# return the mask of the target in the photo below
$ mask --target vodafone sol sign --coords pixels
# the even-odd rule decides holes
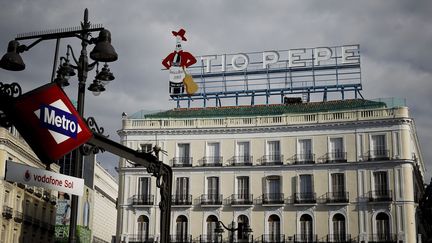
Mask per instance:
[[[84,180],[79,178],[68,176],[61,174],[29,166],[11,161],[7,161],[6,166],[6,173],[5,180],[25,184],[31,186],[35,186],[57,191],[68,193],[79,196],[83,196],[84,184]]]

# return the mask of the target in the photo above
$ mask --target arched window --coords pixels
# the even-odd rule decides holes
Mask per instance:
[[[280,217],[274,214],[268,218],[268,240],[266,241],[271,242],[279,242],[281,241],[280,236]]]
[[[334,242],[338,242],[345,241],[346,233],[345,222],[345,218],[342,214],[338,213],[339,214],[335,214],[332,219],[333,229],[333,234],[330,236],[332,237],[331,241]]]
[[[144,241],[148,239],[149,229],[149,219],[147,216],[143,215],[142,215],[138,217],[137,222],[138,226],[138,230],[137,234],[138,238],[140,241]]]
[[[188,228],[188,223],[187,218],[183,215],[181,215],[177,217],[176,222],[176,237],[177,241],[180,240],[182,241],[180,242],[187,242]]]
[[[207,227],[207,239],[208,241],[212,241],[216,239],[216,235],[215,230],[218,222],[218,218],[216,216],[212,215],[209,215],[206,221]]]
[[[249,221],[248,217],[244,215],[239,215],[237,219],[237,224],[238,229],[237,234],[237,239],[240,240],[247,240],[248,238],[248,236],[246,232],[245,231],[246,226],[249,225]]]
[[[389,240],[390,238],[390,227],[389,216],[385,213],[381,212],[376,215],[376,229],[377,239],[381,241]]]
[[[311,216],[307,214],[303,214],[300,218],[300,236],[297,238],[300,238],[300,241],[309,242],[314,240],[313,233],[312,217]]]

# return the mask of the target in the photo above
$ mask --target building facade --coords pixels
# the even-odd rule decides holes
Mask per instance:
[[[0,126],[0,176],[3,180],[0,180],[0,206],[2,210],[2,216],[0,220],[1,229],[0,234],[0,242],[11,242],[15,243],[22,242],[54,242],[55,219],[56,215],[57,192],[37,187],[27,186],[19,183],[4,181],[5,171],[5,165],[7,160],[25,164],[34,167],[41,168],[45,168],[45,165],[39,161],[39,160],[22,138],[13,127],[7,129]],[[59,167],[53,163],[51,170],[57,172],[59,171]]]
[[[160,156],[163,162],[172,166],[174,174],[172,195],[171,242],[214,242],[222,240],[272,242],[417,242],[419,225],[416,212],[423,187],[424,166],[414,123],[406,106],[394,106],[381,102],[356,99],[281,105],[267,105],[209,108],[178,109],[147,115],[134,115],[123,118],[122,129],[118,132],[124,145],[148,153],[156,143],[167,153]],[[117,224],[117,242],[142,242],[157,241],[159,233],[159,216],[158,203],[160,198],[155,179],[146,173],[146,168],[134,166],[122,158],[119,163],[119,198]],[[226,230],[223,234],[217,233],[218,221],[239,229],[232,234]]]

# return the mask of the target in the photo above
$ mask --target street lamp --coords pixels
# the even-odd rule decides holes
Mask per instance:
[[[115,61],[119,58],[111,43],[111,33],[100,25],[93,26],[88,20],[88,9],[84,10],[84,19],[80,27],[70,28],[51,31],[46,31],[38,33],[31,33],[28,35],[19,35],[16,39],[9,42],[7,52],[0,60],[0,67],[7,70],[14,71],[21,71],[25,69],[25,63],[19,54],[29,50],[43,40],[57,39],[53,70],[52,81],[63,87],[69,85],[68,79],[76,74],[74,70],[77,70],[78,76],[78,98],[77,111],[82,118],[84,114],[85,89],[88,72],[92,70],[95,66],[98,67],[98,62],[105,62],[104,67],[100,73],[98,71],[95,79],[88,89],[96,94],[105,90],[103,82],[107,82],[113,80],[114,78],[106,63]],[[60,39],[70,37],[75,37],[81,40],[81,50],[79,58],[77,60],[70,45],[67,46],[67,56],[60,58],[60,65],[58,69],[56,78],[54,79],[54,71],[56,67],[57,58]],[[70,223],[69,242],[76,242],[76,233],[78,201],[78,196],[73,195],[71,203],[71,216]],[[79,149],[75,149],[73,153],[75,168],[75,176],[81,179],[82,155]],[[95,44],[94,48],[90,53],[90,57],[95,62],[89,63],[87,52],[87,46],[90,44]],[[28,46],[19,44],[18,40],[27,40],[30,39],[37,39]],[[90,32],[100,31],[98,38],[91,38]],[[70,64],[69,53],[72,54],[72,58],[76,65]]]
[[[220,242],[222,242],[222,235],[224,231],[224,228],[230,232],[230,243],[233,243],[234,241],[234,232],[239,230],[240,228],[241,227],[234,228],[234,221],[232,221],[232,227],[230,228],[224,225],[222,221],[218,221],[215,229],[215,233],[219,236],[221,240]],[[249,243],[249,235],[253,232],[248,223],[242,227],[243,231],[243,233],[247,238]],[[222,226],[224,227],[222,228],[221,226]]]

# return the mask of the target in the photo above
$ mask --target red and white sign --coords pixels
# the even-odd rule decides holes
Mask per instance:
[[[84,186],[84,180],[79,178],[69,176],[45,170],[29,166],[11,161],[7,161],[6,166],[6,171],[5,180],[25,184],[31,186],[35,186],[57,191],[73,194],[79,196],[83,196]]]
[[[20,133],[38,156],[44,163],[50,163],[60,158],[86,142],[92,137],[92,133],[78,113],[65,93],[58,85],[51,83],[29,92],[18,97],[14,105],[14,124]]]

